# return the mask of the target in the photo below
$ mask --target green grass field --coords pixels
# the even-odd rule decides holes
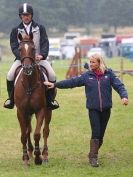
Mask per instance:
[[[124,75],[124,82],[129,94],[129,106],[122,106],[121,101],[117,93],[113,91],[113,107],[111,117],[106,132],[103,146],[100,150],[99,156],[100,168],[93,168],[89,166],[87,157],[89,146],[90,132],[90,128],[87,111],[85,107],[85,101],[84,88],[80,88],[61,90],[58,89],[57,99],[60,105],[60,109],[53,111],[52,120],[50,126],[50,134],[48,142],[49,148],[49,163],[41,166],[35,166],[33,160],[31,160],[31,165],[27,168],[22,165],[22,152],[20,140],[20,130],[16,115],[16,108],[13,110],[7,110],[3,108],[3,103],[7,96],[6,89],[6,74],[13,60],[11,56],[10,63],[8,58],[3,58],[3,60],[0,64],[0,177],[132,177],[133,175],[133,104],[133,76],[128,75]],[[53,67],[57,75],[57,80],[65,79],[65,75],[69,61],[54,61]],[[108,66],[116,70],[120,68],[120,59],[112,59],[107,61]],[[133,69],[133,62],[124,59],[124,69]],[[36,120],[33,117],[33,128]],[[43,145],[43,140],[41,140],[41,148]]]

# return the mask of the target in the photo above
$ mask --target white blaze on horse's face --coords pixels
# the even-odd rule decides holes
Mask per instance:
[[[28,44],[26,44],[24,46],[27,53],[28,48]]]

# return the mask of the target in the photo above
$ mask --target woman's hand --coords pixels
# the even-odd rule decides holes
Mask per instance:
[[[128,99],[127,98],[123,98],[122,101],[123,106],[124,105],[128,105]]]
[[[46,81],[45,80],[44,85],[48,86],[48,88],[54,88],[54,83],[53,83]]]

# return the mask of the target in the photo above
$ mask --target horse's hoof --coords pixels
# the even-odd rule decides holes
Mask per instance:
[[[36,165],[42,165],[42,158],[40,157],[35,157],[35,161],[34,159]]]
[[[47,164],[48,163],[48,159],[43,159],[42,163],[43,161],[43,164]]]
[[[28,160],[24,160],[23,163],[24,166],[26,167],[30,166],[30,164]]]
[[[48,163],[48,155],[42,155],[42,159],[43,163]]]

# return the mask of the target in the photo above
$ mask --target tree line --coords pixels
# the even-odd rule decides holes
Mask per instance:
[[[26,2],[30,3],[33,6],[34,10],[34,19],[43,24],[46,26],[47,30],[54,29],[59,30],[57,31],[63,32],[67,31],[68,27],[71,26],[89,28],[90,25],[98,25],[112,27],[112,26],[117,30],[118,27],[131,26],[133,25],[133,16],[131,15],[133,11],[133,0],[97,0],[69,0],[71,1],[65,0],[40,0],[38,1],[34,0],[30,0]],[[11,28],[18,24],[20,21],[18,13],[18,6],[26,1],[20,0],[11,0],[13,1],[5,0],[0,0],[0,32],[9,33],[11,30]]]

